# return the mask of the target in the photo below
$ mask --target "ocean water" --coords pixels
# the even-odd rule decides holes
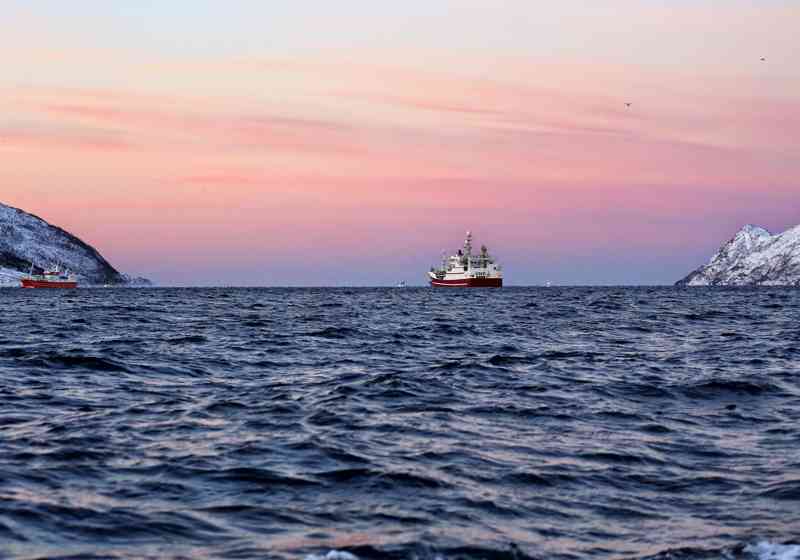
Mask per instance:
[[[786,289],[558,288],[456,291],[408,289],[140,289],[53,291],[0,290],[0,558],[78,558],[525,559],[798,559],[800,550],[800,291]]]

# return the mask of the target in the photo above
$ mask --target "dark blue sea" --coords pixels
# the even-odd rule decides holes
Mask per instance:
[[[790,289],[546,288],[459,291],[407,289],[158,289],[0,290],[0,558],[287,558],[341,560],[366,559],[800,559],[800,291]]]

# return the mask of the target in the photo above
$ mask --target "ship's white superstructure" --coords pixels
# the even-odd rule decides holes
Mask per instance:
[[[500,266],[489,253],[487,247],[482,245],[479,253],[473,255],[472,236],[471,232],[467,232],[463,247],[455,255],[443,256],[441,267],[432,269],[428,272],[431,286],[444,287],[502,287],[502,271]]]

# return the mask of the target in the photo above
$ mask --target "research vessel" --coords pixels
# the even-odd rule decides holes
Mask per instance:
[[[490,255],[486,246],[481,246],[479,254],[473,254],[472,239],[472,232],[467,232],[463,248],[458,250],[456,254],[448,257],[444,255],[440,268],[432,267],[428,274],[431,287],[490,287],[497,288],[502,287],[503,281],[501,266]]]

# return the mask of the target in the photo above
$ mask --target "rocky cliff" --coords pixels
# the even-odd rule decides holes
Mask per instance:
[[[773,235],[764,228],[746,224],[735,236],[722,246],[707,264],[690,273],[687,277],[679,281],[676,285],[695,286],[734,286],[775,285],[800,286],[800,226],[796,226],[782,233]]]
[[[82,285],[139,285],[148,281],[140,279],[132,279],[116,270],[98,251],[72,234],[33,215],[15,208],[0,203],[0,285],[18,285],[19,277],[28,272],[32,266],[37,270],[58,266],[73,272]]]

